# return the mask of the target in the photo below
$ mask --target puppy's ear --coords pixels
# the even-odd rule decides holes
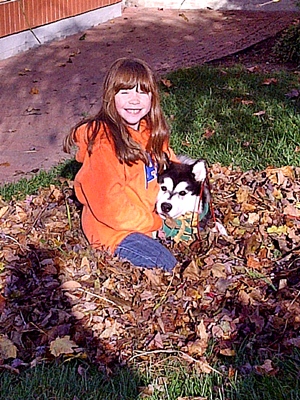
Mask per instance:
[[[192,171],[195,176],[196,181],[199,182],[203,182],[206,178],[207,174],[205,161],[201,160],[199,160],[193,165],[192,170]]]
[[[197,160],[184,155],[178,155],[176,156],[179,162],[183,164],[191,165],[195,163]]]

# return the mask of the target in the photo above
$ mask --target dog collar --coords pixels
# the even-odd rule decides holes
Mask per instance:
[[[181,241],[190,242],[195,241],[197,238],[198,229],[197,226],[200,221],[209,213],[209,204],[205,203],[201,214],[194,213],[190,212],[182,216],[175,219],[170,218],[164,219],[162,229],[167,238],[171,238],[175,242],[177,243]]]

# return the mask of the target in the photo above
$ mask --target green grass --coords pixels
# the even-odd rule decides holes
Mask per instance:
[[[3,185],[0,188],[0,195],[3,199],[7,201],[11,199],[22,199],[26,197],[26,195],[32,195],[37,193],[40,188],[47,187],[52,184],[60,185],[63,179],[73,179],[80,166],[81,165],[74,160],[69,160],[62,164],[55,166],[51,170],[46,172],[42,170],[32,178],[30,179],[23,178],[16,182]]]
[[[246,363],[242,365],[235,361],[231,367],[232,375],[228,376],[229,362],[225,360],[223,365],[219,363],[217,367],[221,373],[202,374],[196,371],[194,367],[192,369],[177,359],[169,358],[154,359],[145,366],[144,361],[141,369],[138,363],[132,367],[117,368],[109,377],[88,362],[74,361],[63,363],[42,364],[32,369],[24,369],[18,376],[6,371],[0,372],[0,379],[1,385],[0,400],[77,400],[129,400],[146,398],[150,400],[176,400],[181,397],[202,397],[209,400],[300,400],[300,385],[299,381],[300,367],[299,353],[295,351],[294,355],[284,360],[274,359],[274,366],[279,372],[275,376],[261,375],[250,369],[246,372],[250,365]]]
[[[125,400],[137,399],[138,391],[139,378],[127,368],[120,369],[110,378],[97,370],[97,368],[86,363],[70,362],[71,363],[61,364],[56,363],[39,365],[31,369],[26,369],[18,375],[6,372],[0,373],[1,390],[0,395],[1,400],[67,400],[83,399],[88,400],[104,400],[109,399],[114,400],[127,399]]]
[[[299,155],[295,150],[300,142],[299,126],[300,122],[300,104],[299,99],[289,99],[286,95],[293,88],[299,88],[299,81],[297,76],[290,72],[283,72],[266,75],[248,72],[245,68],[239,66],[228,69],[214,68],[205,66],[197,68],[177,71],[168,76],[173,85],[165,91],[163,98],[163,106],[168,116],[172,129],[172,138],[171,143],[176,153],[188,154],[194,157],[203,157],[210,163],[218,162],[224,165],[238,166],[244,170],[255,169],[263,169],[269,165],[277,166],[288,165],[300,166]],[[276,79],[276,83],[266,85],[262,83],[271,78]],[[210,138],[205,138],[205,131],[213,132]],[[260,112],[265,112],[260,115],[253,115]]]

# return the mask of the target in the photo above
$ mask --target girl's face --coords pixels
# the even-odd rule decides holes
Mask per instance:
[[[139,85],[137,85],[131,89],[121,89],[116,93],[115,98],[115,103],[116,109],[118,113],[126,122],[132,129],[138,130],[139,124],[141,119],[147,115],[151,108],[151,104],[152,94],[142,91]]]

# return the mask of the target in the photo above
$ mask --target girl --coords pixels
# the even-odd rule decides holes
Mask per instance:
[[[75,159],[83,165],[75,177],[74,186],[77,198],[83,205],[82,218],[82,228],[90,244],[95,248],[105,248],[135,265],[149,268],[159,267],[171,272],[177,262],[173,255],[160,243],[152,238],[152,233],[158,230],[163,223],[155,210],[156,197],[159,190],[157,179],[157,172],[162,170],[166,161],[166,154],[172,160],[177,160],[169,145],[169,129],[161,109],[157,84],[153,72],[144,61],[138,59],[120,58],[113,63],[104,80],[102,107],[95,117],[80,122],[71,131],[64,141],[64,150],[69,153],[74,143],[78,148]]]

